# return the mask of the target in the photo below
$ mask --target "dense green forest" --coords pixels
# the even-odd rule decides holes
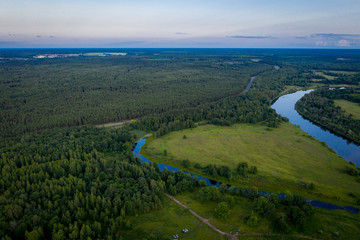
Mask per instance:
[[[151,49],[128,49],[126,56],[58,58],[54,59],[35,59],[31,56],[46,53],[75,53],[100,50],[63,49],[53,50],[0,50],[0,121],[1,127],[0,133],[1,137],[20,135],[24,133],[49,128],[110,122],[149,116],[150,129],[158,129],[157,125],[169,121],[162,118],[186,118],[190,121],[209,120],[214,123],[227,124],[235,122],[255,122],[267,120],[272,125],[276,123],[275,113],[266,106],[284,90],[285,85],[309,86],[317,76],[312,69],[325,69],[357,71],[360,67],[357,51],[303,50],[220,49],[216,50],[200,49],[186,49],[182,50],[170,49],[161,50]],[[246,95],[240,95],[250,80],[250,76],[257,76],[251,89]],[[338,61],[339,57],[347,58],[347,61]],[[109,49],[105,51],[112,52],[116,50]],[[274,66],[280,67],[278,71]]]
[[[119,229],[131,228],[131,224],[125,216],[145,213],[161,207],[162,192],[169,188],[175,187],[178,192],[193,188],[198,182],[194,180],[188,175],[167,171],[160,173],[156,164],[143,164],[132,156],[131,149],[134,143],[134,136],[127,131],[120,129],[116,130],[96,129],[92,127],[83,127],[64,130],[52,131],[41,134],[26,135],[3,144],[1,148],[0,210],[2,214],[0,218],[0,237],[8,236],[14,239],[79,239],[115,237]],[[114,157],[103,157],[107,153],[115,153]]]
[[[304,117],[342,136],[352,140],[360,144],[360,119],[354,119],[352,115],[343,110],[340,106],[335,106],[334,100],[341,99],[360,104],[360,90],[356,88],[349,88],[347,89],[322,89],[318,91],[314,91],[306,95],[297,102],[296,106],[296,110],[300,112]]]
[[[254,201],[254,209],[260,216],[269,217],[274,223],[274,228],[281,232],[289,230],[288,224],[293,224],[294,228],[303,229],[306,219],[314,213],[311,208],[302,197],[291,194],[282,201],[277,194],[269,195],[264,197],[258,194],[256,189],[230,188],[223,184],[219,189],[215,187],[206,187],[204,182],[199,182],[184,172],[160,171],[155,163],[143,164],[137,159],[132,156],[131,149],[134,143],[135,136],[123,129],[98,129],[91,127],[83,127],[64,130],[50,131],[40,134],[26,135],[3,144],[0,165],[2,170],[0,182],[0,211],[3,213],[0,218],[0,236],[6,236],[15,239],[120,239],[119,230],[131,229],[132,224],[128,217],[138,214],[142,214],[162,207],[163,191],[168,192],[173,195],[197,189],[197,198],[201,201],[215,201],[229,209],[236,204],[236,196],[244,197]],[[214,215],[220,219],[227,217],[227,211],[216,209]],[[290,223],[285,222],[287,217],[291,219]]]
[[[209,56],[199,57],[185,57],[169,55],[167,56],[123,56],[99,58],[84,57],[60,59],[32,59],[25,61],[0,61],[1,103],[0,101],[1,113],[0,119],[2,136],[9,136],[46,128],[102,123],[126,119],[132,119],[152,114],[165,112],[172,110],[195,107],[202,103],[215,101],[223,97],[242,92],[250,79],[251,75],[274,67],[254,62],[245,59],[242,64],[229,65],[225,57],[214,58]]]
[[[302,197],[290,194],[281,202],[276,195],[260,197],[256,188],[251,190],[239,188],[228,191],[226,185],[219,189],[210,188],[183,172],[160,171],[155,163],[144,164],[132,155],[131,151],[137,137],[132,130],[152,132],[157,137],[174,130],[189,128],[204,122],[222,125],[230,125],[234,123],[259,123],[273,127],[286,120],[270,109],[270,104],[290,87],[307,87],[319,82],[313,69],[347,71],[360,70],[359,51],[244,49],[125,49],[127,56],[87,57],[76,57],[49,59],[35,59],[36,54],[97,52],[105,50],[63,49],[22,50],[6,49],[0,52],[0,238],[8,239],[121,239],[123,231],[133,228],[133,217],[159,209],[163,206],[163,192],[174,194],[196,191],[199,201],[216,201],[218,205],[214,214],[218,219],[226,218],[227,212],[242,197],[251,201],[255,215],[249,216],[249,225],[256,224],[258,215],[269,220],[274,232],[303,231],[306,222],[313,214],[313,209],[307,205]],[[119,129],[96,128],[91,125],[130,119],[138,119],[131,126]],[[227,170],[210,165],[204,171],[214,174],[226,174]],[[239,165],[238,175],[256,174],[255,168],[248,169]],[[252,76],[257,76],[248,93],[244,91]],[[160,233],[158,237],[150,235],[147,239],[168,239]],[[346,58],[350,60],[342,61],[337,58]],[[351,79],[359,75],[351,75]]]

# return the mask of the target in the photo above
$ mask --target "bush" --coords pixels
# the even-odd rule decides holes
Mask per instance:
[[[183,160],[182,163],[183,167],[186,168],[190,168],[191,164],[189,160],[187,159],[185,160]]]
[[[258,217],[252,212],[250,216],[248,218],[246,222],[246,225],[250,227],[254,227],[258,226],[259,222]]]
[[[259,215],[268,215],[272,213],[275,209],[275,205],[267,199],[265,197],[261,196],[255,200],[255,208]]]
[[[221,199],[221,194],[218,188],[214,186],[205,186],[199,190],[197,194],[197,198],[202,201],[219,201],[220,197]]]
[[[290,208],[289,218],[290,220],[297,228],[302,229],[303,229],[306,221],[306,216],[304,212],[297,206],[293,206],[291,207]]]
[[[280,213],[276,216],[275,223],[275,227],[277,231],[282,232],[287,232],[289,228],[286,222],[286,215],[282,213]]]
[[[214,212],[214,216],[219,219],[226,219],[230,213],[230,209],[229,205],[225,202],[220,202],[222,203],[219,203]]]

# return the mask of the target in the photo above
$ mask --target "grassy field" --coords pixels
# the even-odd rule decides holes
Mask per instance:
[[[246,217],[250,215],[253,208],[253,202],[244,198],[236,197],[237,205],[231,209],[231,212],[228,218],[224,220],[219,220],[213,217],[212,214],[216,206],[216,202],[202,202],[195,199],[193,193],[184,193],[175,197],[203,217],[209,219],[214,226],[225,232],[240,233],[273,233],[273,229],[269,220],[263,217],[259,216],[259,225],[255,227],[250,227],[246,225]],[[307,222],[304,232],[299,232],[295,229],[291,229],[288,234],[312,236],[313,237],[321,239],[332,239],[333,235],[333,232],[339,232],[342,239],[360,239],[360,230],[358,226],[360,223],[359,215],[350,214],[344,211],[338,210],[329,211],[327,210],[316,208],[314,216]],[[243,236],[238,239],[297,239],[299,238],[287,236],[285,237],[278,236],[274,237],[268,236],[259,236],[252,238],[248,236]],[[320,229],[323,233],[318,233]]]
[[[195,193],[187,192],[174,197],[183,203],[203,217],[220,230],[231,233],[261,233],[266,234],[263,236],[238,236],[238,239],[301,239],[290,235],[301,235],[310,236],[321,239],[333,239],[333,232],[339,232],[342,239],[359,239],[360,233],[358,226],[360,222],[359,216],[342,211],[337,210],[331,211],[320,209],[315,209],[315,214],[307,223],[304,232],[298,232],[295,228],[291,228],[284,236],[265,236],[268,234],[275,234],[270,220],[264,217],[258,216],[259,222],[258,226],[250,227],[246,225],[246,218],[251,214],[254,202],[244,198],[236,197],[236,203],[227,219],[223,220],[219,220],[214,217],[213,213],[217,203],[212,201],[203,202],[196,199]],[[194,239],[225,240],[225,238],[201,222],[186,210],[168,198],[164,198],[163,207],[159,210],[146,214],[134,216],[129,218],[132,224],[132,228],[128,230],[119,231],[119,235],[126,239],[144,239],[151,234],[161,233],[165,236],[170,237],[175,234],[179,234],[179,239]],[[190,232],[183,234],[180,230],[184,228],[188,228]]]
[[[315,75],[321,76],[326,78],[328,80],[333,80],[337,79],[337,77],[328,75],[327,76],[326,72],[320,71],[313,71]]]
[[[336,106],[339,106],[349,114],[352,114],[355,119],[360,119],[360,105],[356,103],[351,102],[346,100],[341,99],[337,99],[335,100],[334,101]]]
[[[165,236],[170,237],[175,234],[178,234],[180,239],[199,240],[205,239],[212,240],[218,240],[225,239],[219,234],[205,224],[201,224],[201,221],[191,214],[186,210],[174,202],[167,198],[164,198],[164,207],[157,211],[152,211],[151,213],[140,215],[130,218],[133,228],[129,230],[119,232],[119,235],[123,237],[123,239],[144,239],[151,234],[161,233]],[[184,234],[180,231],[185,228],[189,229],[189,232]]]
[[[173,132],[160,138],[151,140],[144,146],[142,153],[152,160],[161,162],[184,169],[181,161],[187,159],[192,163],[188,170],[194,173],[203,174],[193,167],[195,163],[205,166],[209,164],[225,165],[235,170],[238,163],[244,161],[258,167],[258,174],[250,177],[238,177],[230,180],[218,179],[229,184],[251,187],[256,186],[261,190],[276,192],[283,192],[287,190],[293,193],[299,194],[309,198],[346,205],[355,205],[356,199],[360,197],[360,184],[355,178],[340,172],[348,163],[328,148],[326,144],[320,142],[290,123],[284,123],[278,128],[272,129],[258,125],[240,124],[227,127],[204,125],[196,128]],[[311,183],[315,183],[315,189],[311,191],[303,188],[303,183]],[[355,194],[355,198],[350,196],[350,192]],[[168,155],[163,155],[165,149]],[[186,134],[186,139],[182,138]]]
[[[358,73],[359,72],[353,71],[339,71],[332,70],[328,71],[328,72],[336,74],[339,74],[350,75]]]

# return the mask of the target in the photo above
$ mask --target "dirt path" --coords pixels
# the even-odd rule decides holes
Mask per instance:
[[[166,196],[184,208],[189,210],[189,212],[202,221],[202,223],[206,224],[207,225],[214,230],[224,236],[227,236],[231,238],[232,239],[237,240],[238,238],[233,234],[227,233],[220,230],[214,226],[205,219],[203,218],[195,212],[179,201],[173,197],[165,193],[164,192],[165,196]]]
[[[207,225],[214,230],[220,234],[224,236],[230,237],[230,238],[234,240],[238,240],[237,236],[273,236],[290,237],[294,237],[306,239],[315,240],[322,240],[320,239],[314,238],[309,236],[299,235],[282,234],[270,233],[240,233],[232,234],[225,232],[222,231],[217,228],[208,221],[212,219],[213,218],[205,219],[198,214],[196,212],[189,208],[184,204],[179,201],[172,196],[166,193],[163,194],[184,208],[189,210],[189,212],[199,219],[201,220],[201,222]]]

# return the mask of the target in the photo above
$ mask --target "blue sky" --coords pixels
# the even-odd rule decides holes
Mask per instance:
[[[246,48],[250,47],[301,48],[360,48],[360,0],[215,0],[84,0],[0,0],[0,48],[13,47],[189,47],[213,47]]]

